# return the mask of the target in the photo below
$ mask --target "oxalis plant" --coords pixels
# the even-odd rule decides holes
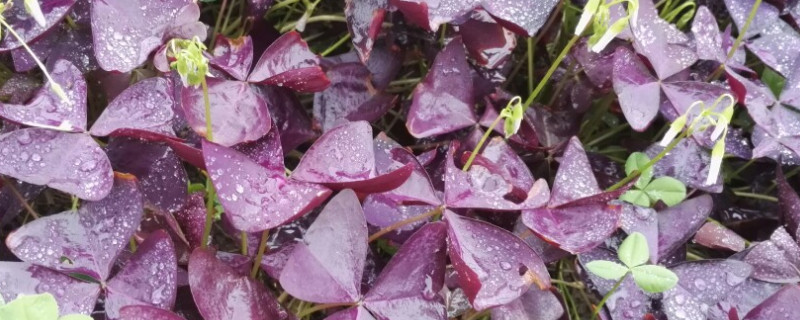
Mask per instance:
[[[586,263],[585,267],[592,273],[602,278],[616,281],[611,290],[605,295],[596,308],[592,318],[597,316],[610,295],[614,293],[629,274],[639,288],[650,293],[661,293],[674,287],[678,281],[678,276],[667,268],[658,265],[646,264],[650,258],[650,254],[647,240],[645,236],[638,232],[633,232],[626,237],[619,247],[617,253],[618,258],[623,264],[605,260],[596,260]]]

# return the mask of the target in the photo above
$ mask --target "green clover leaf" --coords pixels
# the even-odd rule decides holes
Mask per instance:
[[[629,268],[617,263],[609,261],[601,260],[596,260],[590,262],[586,264],[586,268],[591,272],[596,275],[602,278],[610,280],[618,280],[625,276],[629,272]]]
[[[682,202],[686,197],[686,186],[680,181],[671,177],[660,177],[649,183],[644,189],[647,194],[654,202],[660,200],[669,206],[673,206]]]
[[[664,267],[656,265],[641,265],[631,269],[631,270],[635,283],[643,290],[650,293],[660,293],[668,290],[674,287],[677,283],[678,277],[675,273]]]

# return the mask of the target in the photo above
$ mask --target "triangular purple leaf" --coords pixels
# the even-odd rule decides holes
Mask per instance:
[[[729,250],[735,252],[739,252],[745,249],[746,245],[746,240],[733,231],[718,223],[712,222],[706,222],[697,232],[694,237],[694,241],[699,244],[708,248],[721,250]]]
[[[302,300],[320,303],[353,303],[361,300],[361,281],[367,253],[367,227],[362,210],[355,193],[351,190],[343,190],[328,203],[306,233],[303,242],[296,245],[280,276],[280,284],[289,294]]]
[[[188,266],[189,276],[189,283],[194,301],[201,315],[207,320],[252,319],[274,319],[279,320],[287,318],[285,312],[281,312],[280,307],[277,301],[263,284],[239,273],[216,257],[215,252],[205,249],[196,249],[191,255]]]
[[[372,85],[370,71],[360,63],[345,63],[336,65],[327,70],[331,84],[328,88],[314,95],[314,119],[322,128],[323,132],[348,121],[357,121],[361,120],[372,121],[379,119],[389,109],[393,106],[397,97],[377,91]]]
[[[208,94],[210,102],[211,122],[213,141],[224,146],[230,146],[244,142],[254,141],[264,136],[270,129],[272,122],[269,112],[267,102],[257,95],[248,83],[237,81],[230,81],[208,78]],[[189,125],[198,134],[207,138],[204,94],[201,88],[183,87],[181,91],[181,105]]]
[[[745,281],[752,271],[752,267],[746,263],[735,260],[704,260],[679,264],[670,269],[678,276],[678,284],[664,293],[661,301],[663,310],[669,319],[707,319],[709,309],[725,298],[741,284]]]
[[[359,192],[366,191],[374,193],[383,192],[397,188],[405,182],[413,170],[413,166],[408,164],[385,174],[378,175],[375,164],[375,152],[372,140],[372,129],[368,122],[358,121],[336,127],[323,134],[306,152],[293,172],[291,178],[295,180],[320,184],[336,189],[352,188]]]
[[[365,295],[363,305],[376,316],[382,319],[447,319],[443,297],[439,293],[444,283],[444,276],[446,261],[446,246],[447,227],[445,223],[435,222],[424,226],[410,237],[389,262],[382,272],[369,292]]]
[[[190,39],[191,35],[181,33],[182,24],[193,26],[199,16],[199,9],[197,4],[190,0],[169,0],[165,1],[147,0],[133,0],[129,1],[92,1],[91,24],[94,42],[94,52],[100,66],[106,71],[129,72],[146,61],[150,53],[157,48],[166,40],[172,37],[170,33],[176,33]],[[192,12],[196,12],[195,21],[184,21]],[[203,40],[205,36],[205,30],[198,34],[191,34],[198,36]]]
[[[759,243],[752,248],[744,258],[744,261],[750,263],[754,268],[752,277],[759,280],[776,283],[797,283],[800,279],[800,247],[785,230],[784,228],[780,227],[774,231],[769,240]]]
[[[4,13],[4,19],[26,43],[33,43],[38,38],[61,22],[61,21],[75,4],[77,0],[41,0],[39,5],[44,16],[45,22],[44,26],[39,25],[32,16],[26,12],[25,6],[22,0],[15,0],[7,5],[7,12]],[[5,36],[0,43],[0,51],[7,51],[21,47],[21,43],[14,36]]]
[[[107,284],[105,306],[106,314],[113,319],[118,318],[120,308],[130,305],[151,305],[168,310],[172,308],[175,302],[177,291],[177,263],[174,246],[167,233],[161,230],[153,233],[142,243],[121,270]]]
[[[686,200],[682,203],[659,212],[657,216],[658,220],[659,235],[658,240],[659,245],[658,254],[659,257],[666,257],[689,240],[692,236],[703,224],[713,208],[713,202],[710,196],[703,195],[698,197]]]
[[[550,278],[544,263],[526,243],[508,231],[488,223],[460,216],[448,210],[444,212],[448,225],[448,240],[449,256],[458,275],[459,283],[476,310],[483,310],[508,303],[519,298],[534,284],[541,289],[550,288]]]
[[[697,55],[689,46],[689,38],[673,25],[660,18],[652,0],[641,0],[639,4],[638,18],[636,23],[631,23],[631,28],[634,38],[634,47],[637,52],[648,58],[659,78],[663,80],[691,66],[697,59]]]
[[[408,114],[406,126],[413,137],[422,138],[452,132],[475,124],[477,120],[473,110],[474,100],[473,83],[471,77],[467,76],[470,71],[464,47],[460,37],[456,37],[437,55],[430,70],[423,81],[417,85],[414,91],[414,96]]]
[[[350,33],[353,37],[352,41],[355,49],[362,61],[367,61],[370,56],[376,38],[380,30],[387,10],[388,10],[388,0],[371,0],[367,1],[359,0],[347,0],[345,3],[345,14]]]
[[[99,200],[104,198],[112,188],[113,182],[113,174],[110,163],[105,153],[89,135],[81,133],[68,133],[36,128],[27,128],[0,135],[0,174],[4,174],[29,183],[48,186],[75,195],[80,198],[88,200]]]
[[[491,314],[493,320],[517,320],[526,319],[549,320],[561,320],[565,315],[565,307],[562,303],[557,293],[550,290],[541,290],[537,288],[531,288],[524,294],[520,298],[505,305],[492,309]]]
[[[133,178],[129,177],[118,177],[114,182],[114,187],[109,195],[102,200],[95,202],[87,202],[77,211],[68,211],[31,221],[7,236],[6,243],[11,251],[22,260],[65,272],[74,272],[88,275],[100,281],[107,279],[115,260],[137,228],[143,214],[142,197]]]
[[[23,262],[0,262],[0,284],[0,296],[6,301],[12,301],[20,294],[28,295],[46,293],[52,294],[58,303],[60,314],[66,314],[78,313],[88,315],[94,310],[95,304],[100,292],[100,286],[95,283],[88,283],[46,268]]]
[[[321,91],[328,87],[330,81],[319,66],[319,57],[310,50],[307,44],[295,30],[283,35],[270,45],[260,58],[248,78],[249,82],[259,83],[287,87],[300,92],[316,92]]]
[[[254,86],[254,89],[267,101],[271,117],[274,121],[273,125],[278,128],[281,138],[281,143],[284,153],[288,153],[303,143],[316,136],[316,134],[311,128],[311,121],[306,113],[304,108],[295,94],[287,88],[283,88],[270,86]]]
[[[477,61],[479,65],[491,69],[497,68],[501,66],[511,58],[511,55],[517,43],[515,34],[501,25],[484,10],[474,10],[469,15],[469,19],[465,22],[458,25],[457,29],[471,58]]]
[[[218,198],[225,209],[227,217],[237,229],[249,232],[261,231],[279,226],[304,214],[324,201],[330,194],[330,190],[321,186],[287,179],[283,172],[270,171],[242,154],[234,150],[203,140],[203,155],[205,159],[205,163],[218,194]]]
[[[645,130],[654,119],[658,113],[661,97],[660,85],[638,58],[635,53],[625,47],[621,47],[616,50],[614,56],[613,83],[614,89],[617,94],[621,108],[626,119],[634,130],[641,131]]]
[[[234,39],[218,35],[216,41],[216,45],[211,52],[212,56],[209,60],[209,64],[214,67],[223,71],[237,80],[244,81],[246,80],[252,66],[253,54],[253,42],[251,36],[245,36]]]
[[[795,284],[791,285],[787,285],[746,314],[743,320],[777,320],[782,319],[786,320],[791,319],[800,311],[800,286]]]
[[[156,77],[143,80],[127,88],[110,103],[92,126],[90,133],[95,136],[104,136],[129,132],[142,131],[159,135],[171,137],[175,136],[172,126],[175,115],[173,108],[174,103],[173,84],[168,78]]]
[[[66,101],[62,100],[53,90],[49,82],[45,84],[29,102],[23,105],[13,104],[0,104],[0,117],[28,126],[52,129],[61,131],[78,132],[86,131],[86,118],[87,86],[82,74],[76,67],[66,60],[58,60],[50,72],[54,81],[60,85],[66,94]]]

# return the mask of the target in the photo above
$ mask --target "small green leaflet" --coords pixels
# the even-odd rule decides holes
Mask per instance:
[[[647,240],[643,234],[638,232],[633,232],[620,244],[618,251],[618,258],[629,268],[633,268],[645,264],[649,259],[649,249]]]
[[[655,265],[642,265],[631,269],[631,272],[634,278],[635,283],[643,290],[650,293],[658,293],[663,292],[672,288],[677,284],[678,280],[677,275],[671,271],[661,266]]]
[[[652,293],[659,293],[670,289],[676,285],[678,280],[677,275],[668,269],[661,266],[644,264],[649,260],[649,249],[647,241],[644,235],[638,232],[633,232],[623,241],[618,250],[618,259],[626,265],[620,264],[612,261],[600,260],[591,261],[585,265],[590,272],[604,279],[620,281],[629,273],[633,275],[634,281],[642,290]]]
[[[518,96],[513,97],[507,105],[501,112],[499,117],[504,118],[504,134],[506,139],[507,139],[517,133],[521,126],[521,124],[524,114],[524,109],[521,103],[521,98]]]
[[[639,152],[634,152],[628,158],[625,164],[625,172],[629,176],[636,172],[640,172],[640,176],[632,188],[620,196],[620,200],[634,204],[643,207],[650,207],[658,201],[662,201],[669,206],[673,206],[683,201],[686,197],[686,187],[682,182],[670,177],[661,177],[653,180],[652,167],[646,167],[651,160],[646,154]]]
[[[662,201],[669,206],[673,206],[678,204],[686,198],[686,188],[684,184],[676,179],[669,177],[661,177],[654,180],[643,189],[653,201],[661,200]]]
[[[625,276],[629,272],[629,268],[617,263],[609,261],[601,260],[595,260],[597,261],[592,261],[586,264],[586,268],[591,272],[596,275],[602,278],[610,280],[618,280]]]
[[[643,189],[651,180],[653,178],[652,167],[642,170],[651,159],[645,154],[641,152],[633,152],[628,158],[625,164],[625,169],[626,175],[630,176],[634,171],[639,171],[640,175],[635,185],[637,188]]]

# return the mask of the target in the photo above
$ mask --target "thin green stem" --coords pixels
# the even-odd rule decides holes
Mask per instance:
[[[538,96],[557,68],[566,56],[581,37],[580,35],[574,35],[563,49],[556,59],[551,65],[544,77],[540,81],[534,90],[527,99],[524,104],[524,110],[530,107]]]
[[[350,307],[354,305],[353,303],[332,303],[328,304],[318,304],[313,307],[305,309],[300,312],[295,316],[298,318],[302,318],[306,316],[310,315],[316,312],[332,308],[343,307]]]
[[[565,281],[558,279],[551,279],[551,283],[573,288],[578,289],[584,289],[585,287],[582,282],[577,282],[579,281],[573,282]]]
[[[609,138],[622,131],[630,127],[629,123],[625,123],[616,127],[596,138],[586,144],[587,148],[595,145],[604,140]]]
[[[221,6],[217,15],[210,42],[210,44],[208,47],[209,51],[213,50],[216,42],[216,39],[219,33],[219,29],[223,20],[227,6],[228,0],[222,0]]]
[[[750,160],[743,165],[738,168],[737,169],[737,170],[732,173],[731,172],[731,176],[738,176],[741,172],[754,163],[756,159],[755,158]]]
[[[444,209],[444,206],[439,206],[434,209],[426,213],[403,220],[384,228],[373,234],[368,238],[368,242],[372,242],[378,239],[382,236],[397,229],[398,229],[410,224],[442,213]]]
[[[734,195],[741,197],[751,198],[755,199],[768,201],[773,202],[778,202],[778,198],[771,196],[762,194],[754,193],[747,192],[733,191]]]
[[[211,109],[207,82],[204,77],[201,83],[203,92],[203,98],[205,106],[205,113],[206,135],[206,140],[213,142],[213,136],[211,116]]]
[[[534,43],[532,38],[527,38],[527,63],[528,91],[531,92],[534,90],[534,61],[533,57],[534,57],[535,48]]]
[[[0,18],[0,25],[6,29],[21,45],[25,49],[35,62],[42,71],[44,75],[48,81],[51,85],[51,89],[61,98],[63,102],[67,102],[67,97],[62,88],[58,83],[53,80],[50,74],[45,66],[20,35],[16,33],[14,29],[6,22],[4,18]]]
[[[755,0],[754,4],[750,11],[747,19],[744,25],[740,31],[739,29],[738,35],[730,49],[727,54],[727,58],[728,60],[732,58],[737,50],[744,40],[744,38],[751,24],[754,19],[762,0]],[[713,80],[720,76],[724,69],[724,64],[721,64],[709,77],[707,81]]]
[[[215,215],[214,204],[214,200],[216,196],[214,187],[209,176],[206,181],[206,193],[207,197],[206,204],[206,218],[203,232],[202,237],[201,247],[205,249],[208,245],[210,235]]]
[[[246,232],[241,230],[240,235],[240,251],[242,255],[247,256],[248,254],[248,236]]]
[[[485,142],[488,138],[491,133],[503,118],[498,115],[487,130],[485,132],[472,152],[461,170],[466,172],[469,168]]]
[[[130,253],[135,253],[137,248],[136,243],[133,237],[132,236],[129,240],[129,250],[132,252]]]
[[[2,185],[8,186],[14,196],[18,201],[25,209],[28,213],[31,216],[35,219],[38,219],[40,216],[28,203],[27,201],[13,183],[7,178],[3,176],[0,176],[0,180],[2,181]]]
[[[321,22],[346,22],[346,18],[344,16],[336,15],[316,15],[318,16],[309,17],[306,21],[306,23]],[[284,33],[295,28],[297,24],[297,21],[293,21],[288,23],[280,28],[280,33]]]
[[[595,308],[592,314],[592,319],[596,319],[598,316],[604,305],[609,298],[619,287],[623,281],[624,281],[628,274],[626,273],[625,275],[618,280],[609,292],[605,294],[601,300]]]
[[[257,253],[255,258],[253,262],[253,266],[251,270],[250,277],[254,279],[257,275],[260,267],[261,261],[266,250],[267,242],[269,235],[269,229],[262,231],[261,237]]]
[[[349,40],[351,36],[349,32],[342,37],[320,54],[320,56],[324,56],[323,57],[328,55],[334,51],[348,40]]]

